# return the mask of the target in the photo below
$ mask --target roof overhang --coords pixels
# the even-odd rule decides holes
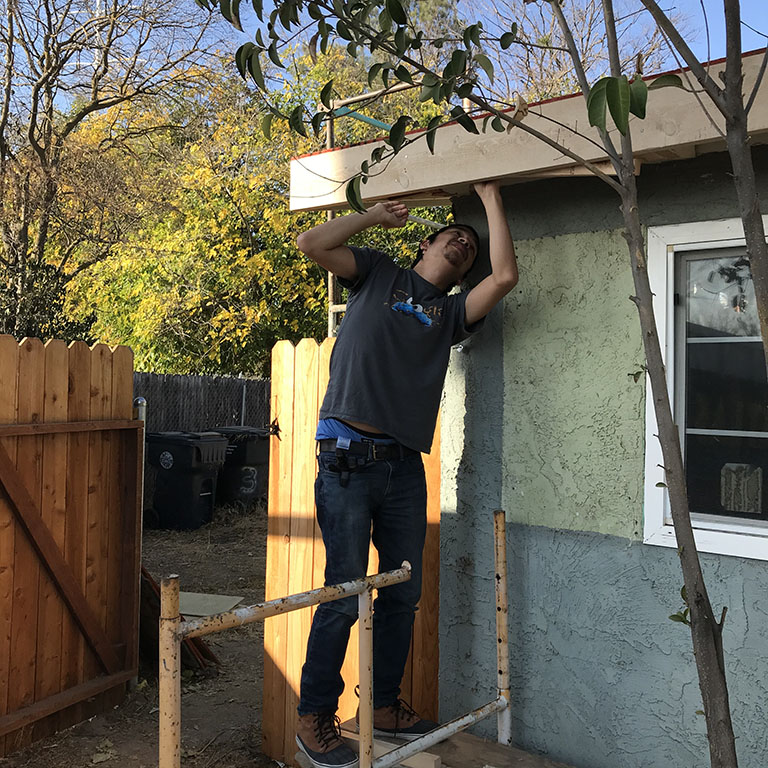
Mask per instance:
[[[499,179],[508,184],[559,176],[583,175],[589,172],[540,140],[519,129],[499,134],[491,129],[478,135],[469,132],[453,122],[437,129],[434,155],[430,154],[425,141],[417,141],[405,148],[361,187],[365,202],[387,199],[399,199],[414,205],[446,204],[453,197],[467,193],[475,181]],[[636,165],[691,158],[704,153],[725,151],[724,120],[705,94],[695,94],[675,87],[649,91],[646,119],[642,120],[633,117],[630,122]],[[345,181],[353,177],[381,140],[368,142],[298,157],[291,160],[290,185],[290,210],[346,209]],[[603,170],[612,172],[597,131],[589,126],[584,98],[576,94],[530,106],[525,122],[585,159],[600,165]],[[749,129],[754,143],[768,143],[768,86],[764,77],[749,115]],[[744,93],[749,96],[757,77],[764,51],[754,51],[743,56]],[[720,83],[719,73],[725,69],[724,60],[709,64],[712,79]],[[617,145],[620,134],[615,130],[611,132]],[[706,107],[711,119],[705,115],[699,101]],[[696,80],[683,69],[690,83]],[[474,119],[482,126],[483,115]]]

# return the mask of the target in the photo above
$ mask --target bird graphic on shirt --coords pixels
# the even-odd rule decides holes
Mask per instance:
[[[413,305],[413,297],[409,297],[406,302],[399,301],[392,305],[392,310],[405,314],[414,316],[419,322],[428,327],[432,325],[432,319],[425,314],[421,304]]]

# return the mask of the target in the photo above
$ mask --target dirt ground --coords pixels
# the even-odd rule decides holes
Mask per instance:
[[[278,764],[261,754],[262,643],[263,625],[258,622],[245,627],[205,637],[222,666],[213,677],[185,671],[182,686],[182,759],[184,768],[275,768]],[[264,507],[256,507],[247,512],[232,508],[218,509],[213,522],[193,532],[146,530],[143,541],[143,564],[156,580],[169,573],[179,573],[181,590],[243,596],[245,605],[263,601],[265,572],[267,516]],[[0,761],[1,768],[87,768],[98,765],[126,768],[149,768],[157,765],[157,682],[150,668],[142,667],[138,686],[115,709],[43,740]]]

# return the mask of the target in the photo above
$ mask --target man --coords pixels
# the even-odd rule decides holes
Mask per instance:
[[[479,238],[471,227],[452,224],[422,241],[412,269],[402,269],[381,252],[344,245],[350,237],[372,226],[399,228],[407,222],[407,206],[398,202],[379,203],[365,213],[335,218],[300,235],[296,244],[309,258],[336,275],[349,292],[347,308],[331,358],[330,379],[317,430],[319,471],[315,486],[316,508],[326,550],[325,584],[334,584],[366,575],[370,536],[379,553],[379,571],[392,570],[408,559],[413,568],[410,581],[380,590],[373,609],[374,733],[413,740],[437,726],[421,718],[399,698],[415,610],[421,593],[422,552],[426,530],[426,489],[420,453],[430,449],[451,347],[476,330],[485,316],[517,283],[518,275],[514,249],[496,181],[473,185],[483,204],[488,221],[491,274],[469,291],[448,295],[448,291],[463,280],[478,254]],[[351,597],[318,606],[311,630],[301,682],[297,743],[316,768],[356,768],[358,756],[342,742],[336,708],[344,685],[340,674],[350,630],[357,617],[357,598]]]

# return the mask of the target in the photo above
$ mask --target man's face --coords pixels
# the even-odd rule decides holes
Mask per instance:
[[[431,243],[424,241],[422,245],[423,258],[431,260],[438,264],[442,262],[451,273],[456,282],[460,281],[467,273],[472,266],[477,255],[477,244],[472,232],[457,225],[439,233]]]

